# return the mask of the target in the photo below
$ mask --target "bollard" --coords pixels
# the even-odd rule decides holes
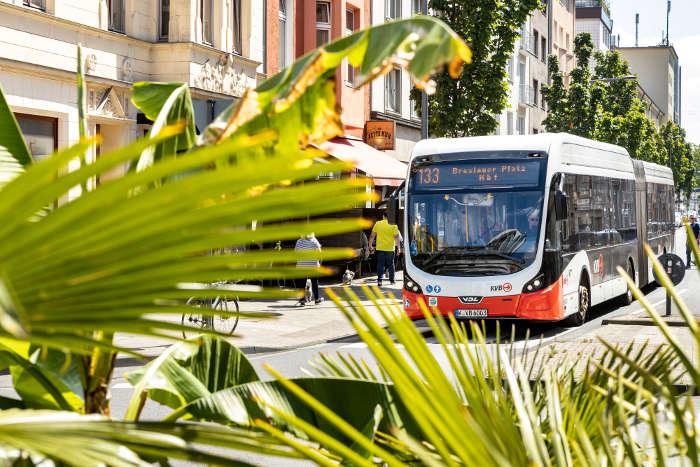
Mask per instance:
[[[668,289],[666,289],[666,312],[665,316],[667,317],[671,316],[671,298]],[[673,270],[673,261],[671,257],[668,257],[666,265],[666,273],[667,273],[669,277],[671,277]]]

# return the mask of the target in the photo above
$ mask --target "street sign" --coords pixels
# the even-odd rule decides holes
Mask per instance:
[[[685,265],[681,257],[672,253],[666,253],[659,256],[658,259],[662,266],[674,285],[678,285],[684,277],[685,273]],[[659,278],[657,276],[656,271],[653,271],[655,280],[660,284]]]

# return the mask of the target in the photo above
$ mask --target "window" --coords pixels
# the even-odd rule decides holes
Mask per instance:
[[[667,234],[672,233],[672,219],[674,195],[672,186],[653,183],[647,183],[647,233],[649,239]]]
[[[569,33],[566,33],[566,41],[564,45],[564,49],[565,48],[568,50],[570,50],[570,37]]]
[[[582,249],[614,245],[636,240],[635,184],[634,180],[625,180],[595,176],[566,174],[564,190],[568,196],[568,207],[569,217],[565,222],[563,236],[565,240],[562,251],[572,253]],[[647,200],[654,200],[658,192],[650,183]],[[649,228],[656,229],[659,224],[649,217]],[[649,216],[653,216],[655,207],[650,206]]]
[[[386,20],[391,20],[395,19],[400,18],[401,14],[401,0],[386,0],[385,7],[385,16]]]
[[[544,36],[541,39],[541,58],[543,62],[546,62],[548,53],[547,48],[547,40]]]
[[[23,134],[28,147],[34,161],[39,161],[46,158],[57,150],[57,119],[55,118],[22,114],[15,114],[16,119]]]
[[[348,36],[354,33],[355,29],[355,11],[351,8],[347,8],[346,12],[345,35]],[[355,73],[356,69],[351,65],[346,58],[346,83],[353,85],[355,81]]]
[[[539,42],[539,35],[538,31],[534,30],[533,33],[533,44],[532,49],[533,53],[537,58],[538,56],[538,48],[537,46]]]
[[[514,72],[513,57],[509,57],[507,61],[507,77],[509,82],[512,83],[514,82]]]
[[[420,116],[418,110],[419,101],[411,96],[410,101],[410,118],[413,120],[419,120]]]
[[[213,44],[213,33],[212,22],[213,4],[212,0],[200,0],[200,9],[199,11],[202,30],[202,41],[206,44],[210,45]]]
[[[539,84],[538,80],[534,79],[533,80],[533,104],[534,106],[538,106],[539,102]]]
[[[287,63],[287,59],[286,55],[287,49],[287,13],[286,0],[279,0],[279,69],[281,70],[286,67]]]
[[[123,33],[125,32],[124,23],[124,12],[124,0],[108,0],[108,8],[109,24],[108,26],[109,30],[116,32]]]
[[[509,135],[513,135],[513,114],[512,112],[508,112],[507,115],[507,134]]]
[[[386,75],[385,80],[385,104],[386,110],[397,113],[401,113],[401,70],[396,68]]]
[[[526,83],[526,64],[524,58],[520,57],[518,65],[519,83],[521,87],[525,85]]]
[[[46,4],[45,0],[23,0],[23,5],[28,7],[35,8],[42,11],[46,11]]]
[[[525,116],[519,114],[517,118],[517,126],[516,131],[517,129],[517,134],[521,135],[525,134]]]
[[[329,42],[331,38],[331,7],[330,2],[324,1],[316,1],[316,45],[320,46]]]
[[[170,5],[170,0],[161,0],[160,5],[160,16],[159,35],[159,39],[167,41],[168,40],[169,32]]]
[[[412,0],[412,14],[417,14],[422,12],[422,1],[425,1],[423,0]],[[429,0],[424,0],[427,1]]]
[[[231,21],[232,19],[233,41],[233,52],[238,54],[242,54],[242,39],[241,10],[241,0],[232,0],[231,4],[232,12]],[[287,42],[280,42],[280,46],[281,46]],[[285,2],[281,1],[280,6]],[[285,10],[285,18],[286,16],[286,8]],[[280,50],[286,50],[285,48]]]

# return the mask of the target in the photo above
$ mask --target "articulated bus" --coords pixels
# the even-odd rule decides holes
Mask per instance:
[[[591,306],[615,298],[628,304],[634,298],[616,268],[621,265],[641,287],[652,281],[651,264],[642,246],[647,243],[659,254],[672,251],[674,234],[672,171],[667,167],[632,159],[624,148],[565,134],[541,134],[525,136],[498,136],[425,140],[416,144],[411,158],[405,190],[404,237],[406,244],[403,298],[405,311],[412,318],[423,317],[419,301],[442,314],[471,319],[498,318],[550,321],[568,320],[573,325],[582,325]]]

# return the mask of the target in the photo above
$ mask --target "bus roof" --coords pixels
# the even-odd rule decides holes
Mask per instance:
[[[553,145],[560,145],[564,143],[572,143],[619,154],[629,157],[627,152],[623,147],[588,139],[566,133],[542,133],[531,135],[485,136],[457,138],[438,138],[419,141],[414,148],[412,158],[427,155],[466,152],[474,151],[505,150],[549,151]]]
[[[620,146],[593,140],[566,133],[542,133],[530,135],[486,136],[455,138],[438,138],[419,141],[415,146],[410,161],[417,157],[439,154],[453,154],[483,151],[515,150],[526,151],[544,151],[552,156],[556,164],[567,164],[582,167],[594,167],[614,173],[626,172],[631,175],[633,171],[631,158],[626,149]],[[671,168],[649,162],[643,162],[647,180],[654,183],[673,184],[673,177]],[[574,145],[583,147],[583,149],[574,151],[562,151],[563,145]]]
[[[673,185],[673,174],[671,168],[657,164],[645,161],[643,163],[646,180],[650,182],[657,183],[669,184]]]

